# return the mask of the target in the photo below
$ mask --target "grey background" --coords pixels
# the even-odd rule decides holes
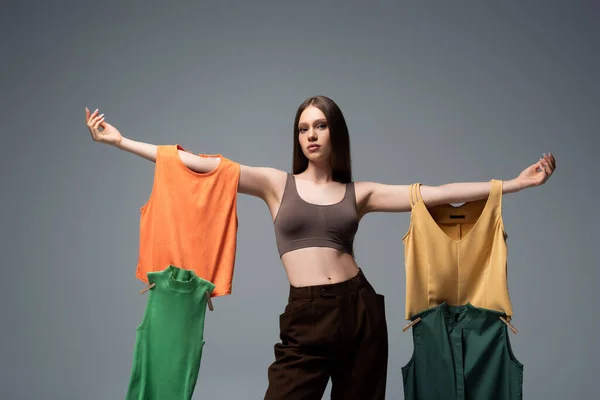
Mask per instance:
[[[600,274],[596,257],[598,227],[597,190],[598,108],[600,104],[599,3],[591,1],[429,1],[351,3],[326,1],[276,2],[209,1],[168,4],[163,2],[3,2],[0,11],[2,170],[0,316],[0,396],[4,399],[123,399],[130,375],[135,336],[147,299],[134,275],[138,247],[139,207],[148,199],[154,164],[135,156],[92,142],[84,124],[84,107],[99,108],[127,138],[158,144],[178,143],[195,152],[220,153],[243,164],[291,169],[293,115],[298,105],[309,95],[322,94],[332,97],[343,110],[351,130],[354,179],[403,184],[419,181],[427,184],[512,178],[546,152],[554,151],[559,168],[547,185],[504,197],[504,218],[509,237],[509,282],[519,334],[510,336],[517,356],[525,365],[525,399],[597,399],[599,358],[597,297]],[[272,224],[266,206],[258,199],[240,195],[238,249],[233,295],[215,300],[215,311],[207,315],[206,344],[195,399],[260,399],[264,394],[274,344],[278,339],[278,317],[286,302],[287,282],[276,251]],[[402,236],[408,227],[408,214],[374,214],[364,218],[356,241],[357,261],[378,291],[385,295],[390,336],[388,399],[402,399],[401,366],[408,361],[413,346],[410,333],[402,333],[405,290]]]

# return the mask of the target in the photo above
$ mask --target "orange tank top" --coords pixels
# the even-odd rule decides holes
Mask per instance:
[[[218,166],[208,173],[198,173],[188,168],[179,157],[178,150],[188,151],[179,145],[158,145],[152,191],[147,202],[140,210],[140,239],[139,254],[136,275],[142,281],[148,283],[147,272],[162,271],[170,265],[193,271],[200,277],[214,284],[213,297],[231,294],[236,248],[238,223],[236,205],[240,165],[218,154],[214,155],[199,154],[203,157],[213,157],[221,159]]]
[[[410,319],[412,315],[445,302],[450,305],[464,305],[469,302],[474,306],[504,312],[510,320],[513,313],[507,283],[507,250],[506,237],[501,212],[502,190],[502,181],[492,180],[490,193],[486,199],[466,203],[458,207],[448,204],[427,208],[420,196],[420,184],[416,183],[410,186],[411,217],[409,229],[402,240],[405,246],[406,290],[406,319]]]

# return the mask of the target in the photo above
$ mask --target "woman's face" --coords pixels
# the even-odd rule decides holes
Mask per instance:
[[[329,127],[325,116],[320,109],[313,106],[309,106],[301,114],[298,127],[299,137],[298,139],[303,153],[309,161],[320,161],[328,159],[331,153],[331,145],[329,131]]]

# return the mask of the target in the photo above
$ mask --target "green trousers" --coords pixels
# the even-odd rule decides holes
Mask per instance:
[[[147,274],[149,282],[156,284],[148,293],[147,304],[142,322],[137,328],[132,370],[126,400],[190,400],[193,394],[199,372],[204,342],[203,336],[205,314],[207,303],[206,292],[212,293],[214,286],[211,282],[201,279],[192,271],[184,270],[174,266],[170,266],[159,272],[151,272]]]
[[[470,303],[463,306],[450,306],[444,303],[439,306],[424,311],[412,317],[412,321],[420,316],[422,320],[412,327],[413,333],[414,350],[412,358],[402,369],[405,399],[416,400],[504,400],[522,399],[523,373],[523,366],[512,353],[507,327],[498,317],[506,315],[499,312],[474,307]]]

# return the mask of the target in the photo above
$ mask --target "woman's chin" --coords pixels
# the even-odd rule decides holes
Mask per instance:
[[[312,162],[319,163],[321,163],[328,160],[328,159],[329,158],[322,154],[316,154],[315,153],[307,155],[307,159]]]

